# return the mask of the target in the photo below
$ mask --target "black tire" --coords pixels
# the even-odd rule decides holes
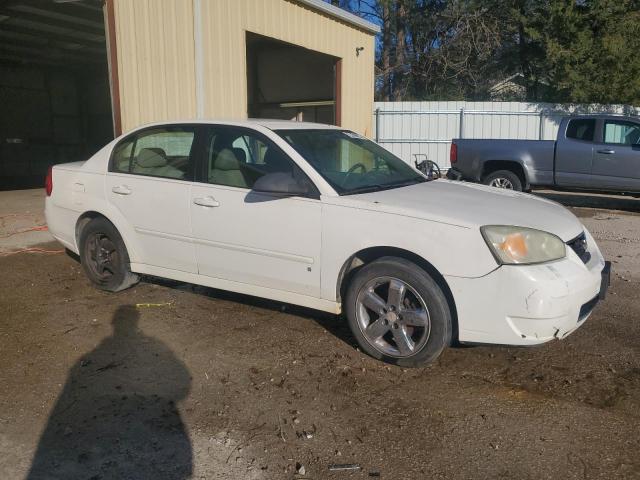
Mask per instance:
[[[121,236],[113,224],[106,219],[99,217],[88,222],[81,232],[79,246],[81,264],[85,273],[91,282],[99,289],[112,292],[117,292],[130,287],[139,282],[139,276],[131,272],[129,256]]]
[[[452,341],[452,317],[450,308],[444,293],[437,283],[427,272],[410,261],[396,257],[383,257],[362,267],[353,277],[348,286],[345,302],[345,311],[349,325],[354,336],[363,350],[374,358],[393,364],[405,367],[419,367],[433,362]],[[385,279],[406,284],[404,299],[394,318],[389,317],[394,310],[391,306],[391,282],[387,288],[387,300],[384,300]],[[422,299],[429,327],[413,327],[411,323],[405,324],[407,320],[402,318],[402,313],[410,314],[417,311],[416,307]],[[372,292],[378,294],[379,299],[387,303],[386,309],[378,312],[367,307],[362,300]],[[381,320],[385,321],[384,325],[391,325],[385,333],[373,342],[365,332],[375,323]],[[413,343],[415,350],[408,353],[402,353],[395,339],[396,332],[403,332]],[[381,280],[380,287],[371,287]],[[393,354],[394,343],[398,352]]]
[[[523,187],[522,182],[519,176],[515,173],[511,171],[507,170],[499,170],[489,174],[483,178],[483,183],[486,185],[491,185],[500,188],[510,189],[516,191],[523,191]],[[495,182],[504,182],[504,184],[510,184],[513,188],[505,187],[501,187],[497,185],[493,185],[491,184]]]

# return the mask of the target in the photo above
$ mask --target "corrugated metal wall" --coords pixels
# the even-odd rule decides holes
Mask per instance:
[[[524,139],[555,139],[561,118],[568,113],[594,113],[599,112],[640,114],[640,109],[622,105],[568,105],[544,103],[500,102],[376,102],[374,108],[374,135],[380,143],[404,160],[413,165],[415,154],[425,154],[442,168],[449,168],[449,155],[450,143],[453,138],[501,138]]]
[[[166,119],[194,118],[196,109],[194,60],[193,4],[191,0],[115,0],[116,41],[117,45],[120,98],[123,132],[141,124]]]
[[[256,33],[337,57],[342,58],[342,126],[372,137],[372,118],[374,70],[374,35],[289,0],[201,0],[202,53],[197,53],[194,38],[194,0],[115,0],[115,7],[118,59],[123,130],[128,130],[140,124],[164,119],[193,118],[197,113],[196,74],[196,54],[203,59],[202,113],[207,118],[247,118],[246,32]],[[357,57],[355,47],[366,47]]]

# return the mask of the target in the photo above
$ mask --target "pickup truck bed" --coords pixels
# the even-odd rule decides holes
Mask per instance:
[[[521,159],[516,165],[509,165],[515,172],[523,176],[526,171],[526,181],[523,187],[531,185],[554,185],[554,167],[555,141],[486,139],[455,139],[458,151],[458,157],[454,167],[462,176],[466,180],[480,183],[488,173],[505,168],[505,162],[511,162],[515,159]]]

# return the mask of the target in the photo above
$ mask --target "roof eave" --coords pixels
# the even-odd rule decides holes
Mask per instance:
[[[353,14],[333,5],[322,0],[294,0],[297,2],[315,10],[354,26],[367,32],[374,35],[380,32],[381,28],[377,25],[361,18]]]

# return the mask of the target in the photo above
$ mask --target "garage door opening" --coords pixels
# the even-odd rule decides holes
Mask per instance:
[[[101,0],[85,0],[81,2],[64,2],[29,0],[0,2],[0,121],[0,189],[23,188],[42,185],[48,166],[59,163],[84,160],[114,138],[103,5]]]
[[[267,37],[247,32],[246,42],[247,53],[248,117],[253,118],[269,118],[316,122],[340,125],[340,59]]]

